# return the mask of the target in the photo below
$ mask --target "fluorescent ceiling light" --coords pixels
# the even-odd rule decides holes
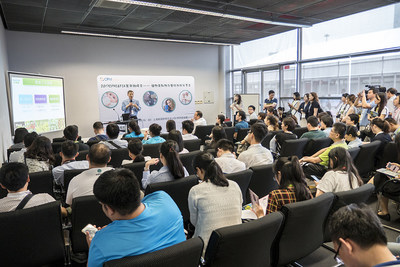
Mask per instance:
[[[142,6],[153,7],[171,10],[198,14],[226,18],[252,22],[259,23],[277,25],[281,26],[298,27],[311,27],[311,25],[295,23],[285,22],[274,21],[254,18],[222,13],[202,10],[175,6],[156,3],[142,1],[130,0],[106,0],[113,2],[125,3]]]
[[[160,38],[142,37],[129,36],[119,35],[104,34],[96,33],[81,32],[69,31],[62,31],[60,32],[64,34],[81,35],[87,36],[102,37],[110,38],[129,39],[141,40],[152,41],[162,41],[169,42],[188,43],[197,44],[218,45],[236,45],[238,44],[226,43],[213,42],[201,41],[182,40],[176,39],[164,39]]]

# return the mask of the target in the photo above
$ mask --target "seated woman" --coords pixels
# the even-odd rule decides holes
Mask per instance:
[[[134,140],[130,140],[128,144],[129,156],[132,160],[123,160],[122,165],[139,162],[142,162],[150,160],[151,158],[147,156],[143,156],[142,154],[143,150],[143,146],[142,142],[138,139],[132,139]]]
[[[179,148],[178,144],[174,140],[169,140],[161,144],[160,151],[160,159],[156,158],[150,160],[146,162],[143,174],[142,183],[143,187],[145,190],[148,184],[155,183],[171,181],[185,177],[189,175],[187,171],[179,158],[178,152]],[[163,166],[159,171],[153,171],[150,173],[149,166],[157,164],[160,160]]]
[[[167,140],[171,140],[175,141],[178,145],[179,149],[178,153],[181,154],[187,153],[189,152],[184,146],[182,135],[180,131],[178,130],[171,130],[168,135]]]
[[[378,217],[379,217],[385,220],[390,221],[390,215],[388,207],[388,198],[384,196],[380,195],[380,197],[378,198],[380,210],[378,213]],[[382,192],[382,187],[384,183],[390,179],[387,175],[383,174],[384,173],[377,172],[375,175],[368,183],[374,184],[376,193]],[[400,167],[399,162],[400,164],[400,135],[396,135],[395,140],[397,151],[397,162],[394,162],[396,163],[391,162],[392,164],[397,166]],[[396,178],[400,178],[400,177],[396,177]]]
[[[200,184],[193,186],[189,192],[188,203],[190,214],[190,221],[195,227],[195,231],[194,236],[200,236],[206,245],[213,230],[223,227],[242,223],[241,222],[242,198],[242,193],[240,188],[236,182],[228,180],[223,174],[221,169],[210,153],[203,152],[195,157],[193,164],[201,181]],[[204,252],[206,247],[205,245]]]
[[[27,133],[28,135],[28,130],[25,128],[22,127],[20,128],[15,129],[14,135],[14,139],[13,141],[14,143],[11,147],[10,145],[10,149],[19,149],[25,148],[24,143],[24,138]]]
[[[351,157],[347,150],[342,147],[335,147],[328,153],[329,159],[329,164],[330,170],[323,176],[319,182],[316,182],[317,186],[317,190],[316,197],[323,194],[327,192],[332,192],[334,193],[339,192],[346,191],[357,188],[363,184],[363,182],[360,177]]]
[[[292,133],[292,132],[295,128],[296,125],[294,120],[290,117],[287,117],[283,119],[282,124],[282,128],[283,132],[279,132],[271,139],[270,144],[270,148],[271,152],[278,153],[280,152],[282,145],[285,140],[293,139],[297,139],[297,135]]]
[[[215,126],[213,128],[210,136],[211,140],[206,140],[205,143],[207,147],[207,149],[215,149],[216,147],[217,142],[222,139],[227,139],[227,136],[225,130],[223,126]]]
[[[166,130],[168,133],[173,130],[176,130],[176,122],[173,120],[168,120],[166,123]]]
[[[347,126],[346,130],[345,139],[348,144],[347,144],[349,149],[351,148],[358,147],[362,145],[362,141],[358,138],[358,131],[356,127],[354,126]]]
[[[278,211],[286,204],[292,203],[305,200],[311,199],[312,197],[311,193],[307,185],[303,171],[298,159],[295,155],[290,158],[284,157],[279,158],[273,165],[273,169],[277,183],[279,184],[279,188],[270,192],[268,199],[268,205],[265,214],[267,214]],[[253,210],[256,214],[258,218],[264,216],[264,212],[261,207],[257,205]]]
[[[29,172],[30,173],[50,170],[50,168],[55,162],[55,157],[53,153],[51,142],[48,138],[43,136],[38,136],[33,142],[27,149],[27,151],[20,157],[18,161],[24,163],[28,166]]]
[[[160,136],[160,135],[162,128],[161,126],[155,123],[154,123],[149,126],[148,134],[147,132],[146,132],[142,141],[143,144],[152,144],[161,143],[165,142],[165,139],[161,137]],[[149,137],[150,135],[150,139]]]
[[[371,142],[377,141],[381,141],[381,143],[378,149],[375,154],[376,156],[376,162],[379,162],[382,157],[383,152],[384,148],[387,143],[392,141],[392,140],[389,134],[390,126],[388,122],[383,120],[380,118],[374,118],[370,123],[372,133],[376,135],[371,139]]]
[[[225,117],[223,114],[219,114],[217,117],[216,122],[216,126],[228,127],[226,126],[228,125],[224,122],[226,118]]]
[[[279,125],[278,118],[276,116],[272,115],[268,115],[265,119],[265,124],[266,124],[268,128],[268,132],[273,131],[279,131]]]
[[[144,137],[144,135],[142,134],[139,126],[135,120],[131,120],[128,125],[129,134],[125,135],[124,138],[133,138]]]

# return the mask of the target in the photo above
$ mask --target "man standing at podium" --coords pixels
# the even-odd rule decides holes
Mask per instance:
[[[128,98],[122,102],[122,106],[121,108],[124,113],[125,114],[129,114],[129,118],[137,119],[137,115],[141,108],[138,100],[133,99],[134,95],[134,93],[131,89],[127,92]]]

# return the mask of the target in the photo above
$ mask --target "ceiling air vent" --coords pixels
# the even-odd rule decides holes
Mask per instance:
[[[95,7],[111,9],[118,10],[125,10],[131,5],[128,3],[122,3],[105,0],[100,0],[96,3]]]

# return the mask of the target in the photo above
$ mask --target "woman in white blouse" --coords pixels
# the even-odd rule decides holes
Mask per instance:
[[[235,94],[234,97],[234,101],[230,106],[231,110],[232,108],[233,119],[234,117],[234,121],[236,124],[236,115],[238,112],[243,110],[244,106],[243,107],[243,102],[240,94]]]
[[[197,172],[198,177],[201,179],[201,183],[192,187],[189,193],[188,200],[190,215],[190,221],[195,227],[195,231],[194,236],[200,236],[203,240],[205,245],[204,252],[208,241],[213,230],[223,227],[241,223],[242,197],[242,193],[240,188],[236,182],[228,180],[223,174],[221,169],[210,153],[203,152],[194,158],[193,165]]]
[[[393,119],[395,119],[398,125],[399,123],[400,125],[400,95],[397,95],[395,99],[394,98],[393,103],[395,108],[393,114]]]
[[[346,149],[342,147],[334,147],[329,153],[329,163],[330,169],[321,179],[317,184],[317,191],[316,195],[317,197],[327,192],[332,192],[334,193],[339,192],[346,191],[357,188],[363,184],[363,183],[356,168],[353,163],[352,159],[350,155]]]
[[[174,140],[168,140],[160,145],[160,159],[157,158],[151,159],[146,162],[143,174],[142,183],[143,188],[146,189],[148,184],[155,183],[171,181],[185,177],[189,175],[187,171],[184,167],[179,157],[179,146]],[[152,171],[150,174],[150,165],[156,165],[160,160],[163,166],[159,171]]]

